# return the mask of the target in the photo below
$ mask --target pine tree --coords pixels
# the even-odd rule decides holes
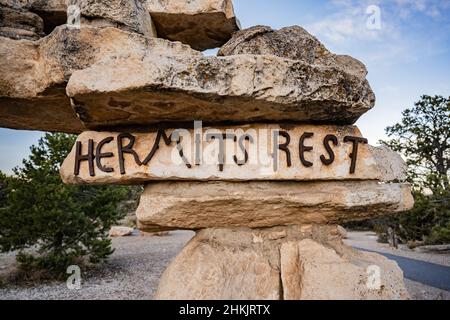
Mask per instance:
[[[55,276],[64,274],[69,265],[78,264],[86,260],[92,263],[102,262],[113,252],[108,235],[109,228],[121,218],[117,205],[127,196],[127,188],[110,186],[69,186],[63,184],[59,175],[59,167],[70,151],[75,141],[75,137],[67,134],[47,133],[39,142],[37,146],[32,146],[30,158],[24,160],[22,166],[14,169],[15,176],[0,179],[4,181],[0,194],[0,251],[18,251],[17,259],[24,270],[45,269],[49,275]],[[3,206],[1,200],[3,194]]]
[[[422,241],[429,244],[435,244],[450,243],[450,195],[449,184],[450,154],[450,98],[445,98],[441,96],[423,96],[414,107],[404,110],[402,121],[389,128],[386,131],[391,140],[381,142],[392,149],[401,153],[407,159],[409,181],[413,184],[414,190],[415,206],[411,211],[403,215],[389,218],[388,224],[396,224],[398,233],[406,241]]]

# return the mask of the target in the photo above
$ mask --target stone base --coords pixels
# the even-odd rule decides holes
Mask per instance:
[[[200,231],[174,260],[163,275],[155,299],[161,300],[302,300],[367,299],[371,300],[388,299],[408,299],[409,297],[404,285],[402,272],[395,263],[377,254],[360,252],[343,245],[337,227],[329,226],[296,226],[294,227],[279,227],[268,229],[205,229]]]

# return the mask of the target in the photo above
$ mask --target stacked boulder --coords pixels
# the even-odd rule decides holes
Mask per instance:
[[[137,213],[139,229],[149,232],[183,229],[196,231],[196,235],[164,273],[155,298],[164,299],[407,299],[402,272],[395,263],[375,254],[359,252],[343,245],[340,224],[348,221],[378,217],[408,210],[413,204],[410,187],[405,181],[405,166],[400,156],[385,148],[372,147],[353,124],[375,105],[375,97],[366,78],[365,65],[351,57],[332,54],[316,38],[298,26],[276,30],[260,26],[240,31],[230,0],[187,1],[131,0],[125,1],[77,0],[80,25],[60,25],[38,40],[0,37],[0,57],[8,63],[0,65],[0,125],[9,128],[81,133],[61,169],[62,180],[69,184],[146,184]],[[14,2],[17,10],[28,11],[33,1],[0,0],[1,8],[11,7],[2,2]],[[222,46],[217,56],[204,56],[199,50]],[[42,8],[34,11],[47,18],[48,12]]]

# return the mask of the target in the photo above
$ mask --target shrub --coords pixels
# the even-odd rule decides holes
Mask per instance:
[[[121,215],[117,209],[119,202],[127,196],[127,187],[95,186],[69,186],[62,183],[59,174],[60,165],[70,151],[76,138],[66,134],[46,134],[36,146],[31,146],[31,154],[21,167],[14,169],[15,176],[1,178],[3,186],[0,190],[0,222],[0,250],[5,252],[18,250],[17,260],[24,270],[45,270],[49,276],[56,277],[63,275],[70,264],[78,264],[85,260],[94,263],[102,262],[113,252],[108,235],[109,228],[120,219]]]

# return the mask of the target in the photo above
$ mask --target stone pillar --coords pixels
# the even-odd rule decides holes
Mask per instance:
[[[314,300],[369,299],[407,299],[408,295],[403,282],[403,274],[395,263],[377,254],[360,252],[343,245],[334,226],[318,226],[302,225],[304,226],[280,227],[261,229],[205,229],[200,231],[175,259],[163,274],[155,299],[204,300],[216,299],[223,300]],[[376,267],[380,272],[380,283],[375,286],[370,277],[370,269]]]
[[[407,299],[402,273],[396,264],[378,255],[358,252],[343,245],[337,225],[347,221],[378,217],[408,210],[413,204],[410,186],[406,183],[405,166],[401,158],[388,149],[371,147],[354,123],[375,106],[375,96],[366,78],[367,70],[361,62],[351,57],[333,54],[303,28],[296,26],[275,30],[262,26],[240,31],[230,0],[158,1],[146,0],[0,0],[0,67],[0,126],[17,129],[82,133],[61,168],[61,178],[67,184],[147,184],[137,214],[140,229],[152,232],[180,229],[195,230],[197,235],[171,264],[161,280],[156,299]],[[80,22],[79,26],[63,25],[46,32],[46,19],[57,11],[59,20],[68,7],[75,4]],[[204,56],[199,50],[222,46],[217,57]],[[209,123],[199,134],[193,121]]]

